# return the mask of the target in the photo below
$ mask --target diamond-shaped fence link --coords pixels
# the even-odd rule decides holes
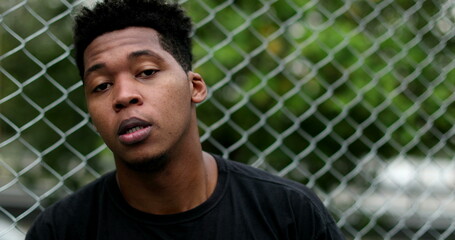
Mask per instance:
[[[306,184],[317,192],[329,209],[348,239],[455,239],[455,231],[455,0],[279,0],[193,0],[181,2],[195,22],[194,37],[195,72],[200,72],[210,86],[210,98],[198,106],[201,137],[206,150]],[[46,207],[113,168],[112,157],[96,133],[86,112],[81,82],[75,68],[71,33],[72,15],[84,1],[66,0],[1,0],[0,9],[0,239],[22,239],[31,222]]]

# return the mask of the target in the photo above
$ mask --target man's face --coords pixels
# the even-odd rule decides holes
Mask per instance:
[[[85,69],[84,86],[88,109],[94,124],[104,141],[114,154],[116,159],[130,163],[147,161],[176,151],[182,152],[194,139],[194,131],[189,129],[197,128],[195,115],[194,104],[203,100],[206,96],[206,87],[201,77],[197,74],[190,72],[186,73],[174,58],[160,46],[157,32],[151,28],[132,27],[104,34],[95,39],[87,48],[84,53],[84,65]]]

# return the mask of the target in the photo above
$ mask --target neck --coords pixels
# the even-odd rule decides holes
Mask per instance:
[[[217,180],[217,168],[214,158],[210,155],[201,151],[197,151],[198,153],[191,155],[187,153],[184,157],[170,156],[169,162],[165,169],[159,172],[151,173],[133,171],[127,168],[117,166],[117,182],[122,194],[128,203],[133,207],[144,212],[155,214],[173,214],[186,211],[196,207],[208,199],[213,192],[215,188]]]

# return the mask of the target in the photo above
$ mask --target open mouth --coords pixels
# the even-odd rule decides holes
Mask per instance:
[[[119,141],[124,144],[129,145],[144,141],[151,133],[152,124],[146,121],[142,120],[138,118],[132,118],[122,121],[118,129]]]
[[[139,130],[144,129],[144,127],[140,126],[136,127],[134,127],[128,130],[128,132],[127,130],[125,134],[129,134],[135,132]]]
[[[138,118],[132,117],[134,118],[132,118],[122,121],[118,129],[118,135],[120,135],[129,134],[151,126],[152,125],[148,122]]]

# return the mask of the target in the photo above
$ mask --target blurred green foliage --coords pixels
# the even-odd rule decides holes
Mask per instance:
[[[297,161],[308,169],[309,176],[322,171],[323,176],[316,183],[326,189],[342,181],[339,176],[344,176],[353,170],[363,156],[370,152],[387,158],[400,154],[448,156],[453,152],[437,147],[442,136],[450,131],[454,108],[453,95],[455,80],[455,70],[446,67],[451,63],[455,45],[453,39],[448,38],[448,33],[438,30],[435,20],[428,21],[428,16],[439,16],[441,9],[436,3],[424,2],[422,7],[408,1],[396,1],[386,4],[381,1],[355,1],[348,4],[344,1],[276,1],[269,5],[253,1],[237,1],[218,12],[202,11],[198,1],[188,1],[185,6],[194,19],[207,23],[196,30],[195,54],[197,59],[213,59],[196,62],[196,71],[201,72],[210,86],[215,86],[210,100],[200,106],[199,117],[204,124],[201,130],[210,133],[203,145],[214,152],[227,155],[232,159],[249,163],[255,162],[259,153],[269,165],[268,171],[280,171],[293,161]],[[286,132],[292,125],[299,125],[298,131]],[[446,142],[446,148],[453,149],[454,142]],[[328,161],[333,165],[332,169],[324,169]],[[281,147],[270,148],[275,143]]]

